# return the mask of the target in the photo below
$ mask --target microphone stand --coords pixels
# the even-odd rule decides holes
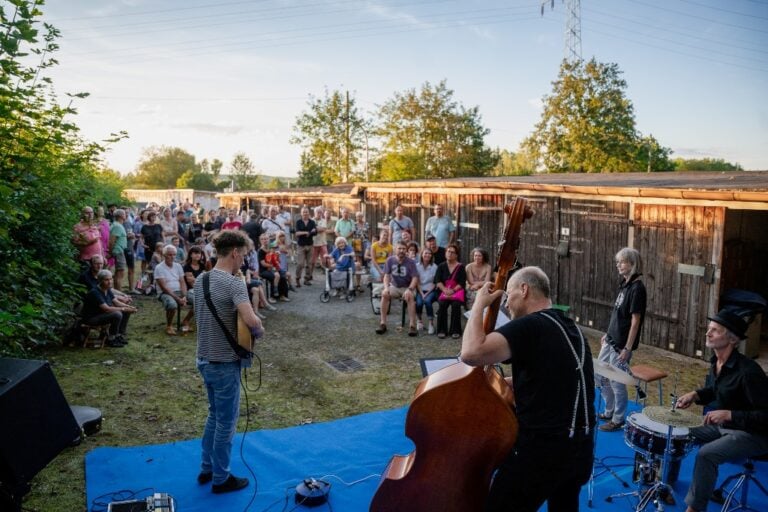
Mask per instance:
[[[601,387],[596,383],[596,393],[599,397],[598,404],[595,413],[596,414],[595,421],[593,451],[593,466],[588,485],[588,507],[593,508],[594,484],[596,470],[598,466],[609,473],[617,480],[621,483],[624,488],[628,488],[629,484],[625,481],[609,466],[601,459],[596,458],[599,426],[599,412],[602,407],[603,402],[602,399]],[[606,377],[600,377],[601,379]]]

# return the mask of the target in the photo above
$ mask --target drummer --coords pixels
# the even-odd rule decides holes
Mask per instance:
[[[742,317],[726,308],[710,319],[706,333],[706,346],[712,350],[711,366],[704,387],[681,396],[677,401],[677,407],[684,409],[695,403],[706,406],[703,426],[691,428],[690,432],[696,442],[702,444],[696,457],[692,482],[685,500],[688,507],[686,512],[703,512],[713,492],[718,476],[718,468],[721,463],[738,461],[750,456],[756,456],[768,453],[768,378],[757,363],[738,352],[737,344],[745,338],[748,324]]]

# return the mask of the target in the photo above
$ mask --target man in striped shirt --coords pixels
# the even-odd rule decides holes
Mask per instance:
[[[238,420],[240,400],[240,372],[242,360],[235,351],[205,300],[204,273],[198,280],[201,284],[195,287],[195,317],[197,325],[197,364],[206,388],[209,404],[209,409],[202,440],[202,462],[198,482],[202,484],[213,483],[212,492],[216,494],[240,490],[248,486],[248,479],[234,476],[230,471],[232,441]],[[263,333],[261,322],[253,311],[244,280],[235,275],[241,268],[247,249],[246,234],[240,231],[222,230],[213,241],[217,256],[216,266],[208,273],[210,300],[216,313],[234,341],[237,335],[237,316],[239,315],[249,327],[253,336],[258,337]]]

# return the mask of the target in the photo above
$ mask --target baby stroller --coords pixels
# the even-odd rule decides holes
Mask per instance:
[[[347,302],[351,302],[355,299],[356,293],[354,283],[354,268],[347,270],[340,271],[325,268],[325,289],[321,294],[320,298],[321,302],[326,303],[330,301],[332,295],[341,298],[345,298]]]

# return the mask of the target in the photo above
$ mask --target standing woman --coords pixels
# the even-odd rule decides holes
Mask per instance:
[[[160,225],[162,229],[165,244],[169,246],[172,242],[172,236],[178,236],[178,224],[176,220],[172,216],[172,212],[170,208],[165,208],[162,212],[162,218],[160,221]]]
[[[488,251],[478,247],[472,250],[472,262],[466,266],[467,279],[466,294],[467,309],[470,309],[474,301],[477,291],[487,282],[491,282],[493,270],[489,262]]]
[[[370,228],[369,224],[364,220],[364,213],[361,211],[355,213],[355,221],[351,243],[357,259],[363,267],[367,267],[367,254],[370,244],[369,238]],[[362,290],[360,284],[361,276],[356,272],[355,279],[356,290],[361,294]]]
[[[98,206],[96,210],[95,225],[99,228],[102,251],[102,255],[105,259],[106,266],[113,267],[114,265],[114,259],[109,251],[110,223],[105,217],[105,211],[103,206]]]
[[[440,292],[438,300],[439,306],[437,321],[438,338],[446,338],[446,333],[455,339],[460,338],[462,333],[461,320],[461,309],[464,305],[465,299],[465,289],[467,277],[465,269],[458,260],[458,247],[454,244],[449,244],[446,250],[446,261],[438,266],[435,277],[435,283]],[[448,325],[448,308],[451,308],[450,319],[450,325]]]
[[[420,289],[416,296],[417,330],[423,330],[423,324],[421,319],[422,309],[426,307],[428,330],[428,334],[435,334],[433,303],[437,300],[437,293],[434,282],[437,269],[437,265],[433,262],[433,252],[426,248],[421,251],[420,257],[416,265],[419,276]]]

